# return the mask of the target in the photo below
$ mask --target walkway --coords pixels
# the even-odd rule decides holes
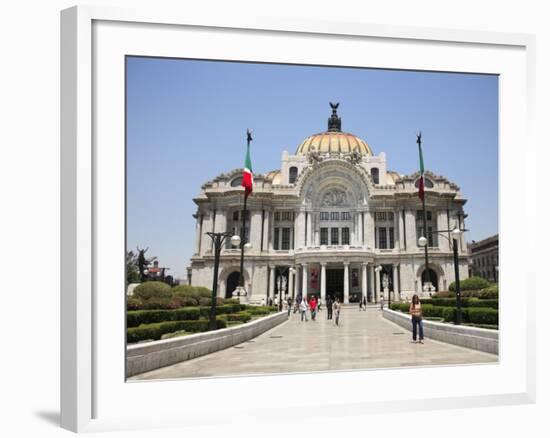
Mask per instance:
[[[263,374],[397,367],[495,362],[499,360],[497,356],[437,341],[426,339],[424,344],[412,344],[409,332],[383,318],[377,308],[372,307],[360,312],[357,307],[343,308],[340,326],[335,326],[333,321],[327,321],[326,309],[322,311],[316,321],[301,322],[298,313],[292,314],[290,320],[250,341],[215,353],[132,377],[130,380]]]

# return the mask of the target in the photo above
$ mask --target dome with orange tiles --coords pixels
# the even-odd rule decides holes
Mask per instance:
[[[356,151],[363,155],[372,156],[373,154],[369,145],[362,139],[352,134],[341,131],[341,120],[336,111],[339,104],[335,104],[331,103],[332,110],[332,114],[328,121],[328,131],[316,134],[305,139],[298,147],[296,151],[296,155],[304,155],[315,150],[321,154],[330,153],[350,153]]]

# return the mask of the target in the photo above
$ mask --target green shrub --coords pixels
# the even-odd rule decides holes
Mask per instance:
[[[234,298],[230,298],[228,299],[224,299],[224,302],[221,304],[238,304],[240,303],[238,299]]]
[[[147,300],[142,300],[142,305],[141,303],[140,309],[144,310],[161,309],[172,309],[172,302],[171,298],[153,297]]]
[[[499,321],[499,317],[498,310],[490,308],[468,308],[464,309],[465,321],[470,323],[477,324],[498,325]]]
[[[170,299],[172,296],[172,290],[169,285],[163,282],[159,281],[149,281],[141,284],[137,286],[134,290],[134,296],[141,299],[145,301],[149,300],[153,298]]]
[[[498,284],[494,284],[480,291],[479,296],[482,299],[498,299],[499,295],[499,291]]]
[[[479,290],[484,289],[490,286],[490,282],[485,279],[481,277],[475,277],[475,276],[460,281],[461,291],[474,290]],[[455,282],[452,282],[449,286],[449,291],[455,292]]]
[[[230,314],[225,315],[227,321],[239,321],[244,323],[248,322],[252,318],[252,314],[249,312],[245,311],[241,311],[241,312]]]
[[[197,299],[201,298],[211,298],[212,292],[209,288],[195,286],[185,285],[178,285],[172,289],[172,294],[175,295],[185,297],[189,297]]]
[[[169,321],[196,320],[200,319],[200,312],[198,308],[188,307],[172,310],[147,310],[131,311],[127,312],[127,327],[136,327],[142,324],[146,324]]]
[[[266,315],[272,312],[271,308],[268,306],[247,306],[246,311],[250,313],[252,315]]]
[[[138,310],[141,308],[142,304],[142,300],[136,297],[131,296],[127,298],[127,310]]]
[[[453,292],[445,291],[441,291],[432,294],[432,298],[445,298],[454,297],[455,295],[455,293]]]
[[[208,330],[208,325],[209,321],[206,318],[201,320],[183,321],[175,321],[156,323],[144,325],[127,329],[127,342],[130,343],[146,340],[157,340],[161,339],[162,335],[182,330],[189,332],[203,332]],[[216,319],[216,329],[226,328],[226,322],[221,319]]]

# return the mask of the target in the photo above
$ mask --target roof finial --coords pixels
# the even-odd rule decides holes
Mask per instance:
[[[339,105],[339,102],[335,103],[329,102],[330,105],[332,109],[332,114],[330,118],[328,120],[328,131],[331,132],[341,132],[341,119],[337,114],[337,109]]]

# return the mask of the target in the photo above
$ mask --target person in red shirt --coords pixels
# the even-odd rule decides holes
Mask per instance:
[[[311,313],[311,317],[314,322],[316,314],[317,306],[317,301],[315,296],[312,296],[309,302],[309,305]]]

